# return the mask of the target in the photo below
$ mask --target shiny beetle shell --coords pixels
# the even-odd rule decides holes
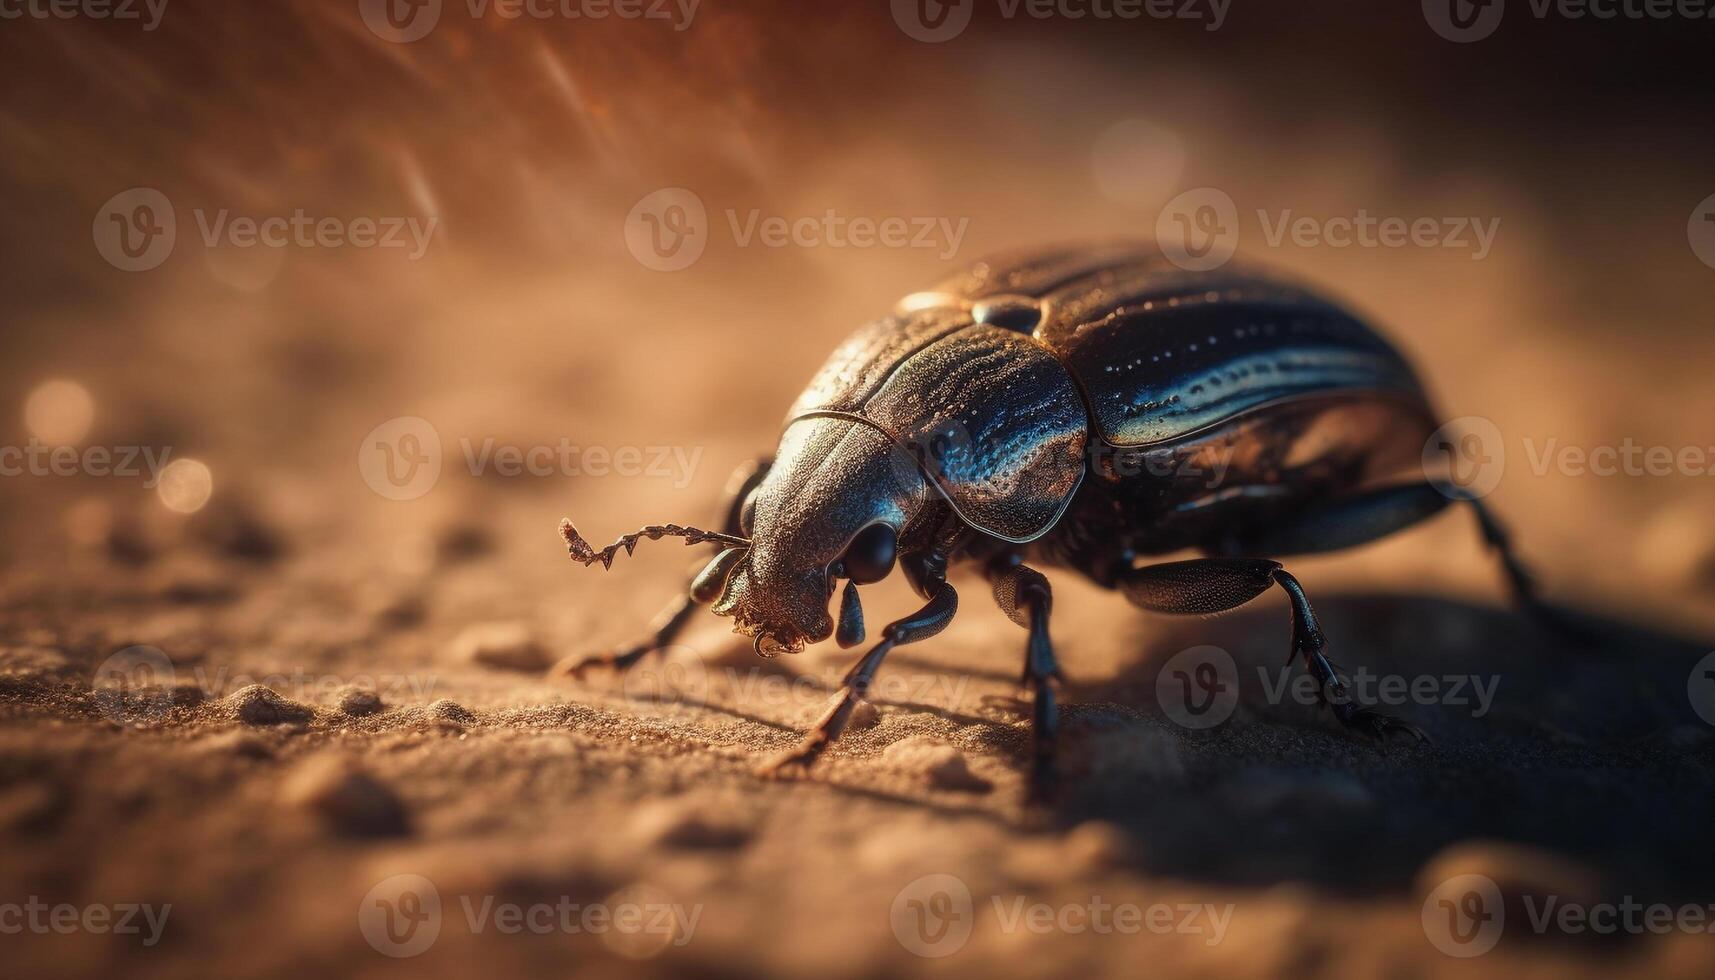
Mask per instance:
[[[1403,358],[1365,324],[1327,300],[1296,286],[1238,269],[1190,273],[1171,265],[1153,246],[1120,244],[1039,252],[982,261],[930,290],[907,297],[893,314],[862,329],[835,351],[788,413],[787,422],[821,414],[865,420],[913,454],[965,523],[995,538],[1022,544],[1048,533],[1072,502],[1095,454],[1120,450],[1143,456],[1188,443],[1261,412],[1300,417],[1307,432],[1316,424],[1305,406],[1344,403],[1353,430],[1367,406],[1389,403],[1405,419],[1433,418],[1420,384]]]

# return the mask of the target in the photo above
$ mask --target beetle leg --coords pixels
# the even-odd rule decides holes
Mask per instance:
[[[1384,487],[1314,507],[1293,518],[1239,534],[1218,550],[1223,554],[1305,555],[1342,550],[1373,541],[1433,516],[1457,499],[1471,505],[1486,544],[1496,553],[1502,565],[1516,606],[1548,625],[1563,628],[1567,625],[1556,612],[1538,599],[1533,577],[1517,557],[1508,533],[1479,498],[1464,496],[1449,497],[1433,484],[1425,482]]]
[[[1498,556],[1509,582],[1516,604],[1546,626],[1574,638],[1583,639],[1587,637],[1586,632],[1575,623],[1567,619],[1562,612],[1539,599],[1534,577],[1518,558],[1508,531],[1478,497],[1464,498],[1473,509],[1484,541]]]
[[[1277,562],[1268,559],[1208,558],[1152,565],[1133,570],[1122,577],[1118,587],[1134,604],[1152,611],[1171,614],[1208,615],[1237,608],[1276,585],[1288,594],[1292,611],[1292,645],[1287,659],[1302,657],[1307,669],[1318,684],[1320,698],[1345,726],[1378,738],[1397,732],[1424,738],[1423,733],[1412,726],[1354,703],[1345,684],[1323,652],[1327,640],[1300,583]]]
[[[1053,682],[1061,680],[1048,629],[1052,596],[1050,584],[1042,574],[1024,564],[1002,564],[990,567],[989,573],[996,602],[1009,618],[1029,632],[1023,679],[1032,692],[1033,714],[1030,795],[1033,800],[1044,800],[1051,796],[1055,781],[1055,763],[1059,724],[1059,714]]]
[[[624,671],[651,653],[664,650],[682,631],[702,603],[694,598],[688,585],[686,592],[672,600],[652,621],[650,633],[641,641],[608,652],[567,659],[552,669],[550,674],[580,676],[593,668],[606,667]],[[768,472],[772,458],[763,457],[737,468],[727,484],[728,499],[723,512],[722,533],[734,535],[743,534],[742,511],[746,499]],[[693,578],[704,566],[700,562],[692,571]]]
[[[884,658],[894,647],[929,638],[941,632],[952,620],[957,610],[957,593],[943,581],[936,585],[928,602],[916,613],[889,624],[882,632],[882,639],[848,670],[837,693],[827,709],[796,747],[762,764],[757,770],[758,775],[769,777],[782,776],[791,768],[808,768],[844,730]]]

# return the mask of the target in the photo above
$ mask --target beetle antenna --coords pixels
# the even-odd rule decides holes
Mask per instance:
[[[625,535],[599,551],[593,548],[575,528],[569,518],[563,518],[558,528],[567,545],[570,558],[588,567],[599,561],[606,570],[610,568],[620,549],[630,556],[641,539],[657,540],[666,536],[685,537],[687,546],[711,542],[732,546],[748,548],[751,541],[742,537],[675,524],[651,525]]]

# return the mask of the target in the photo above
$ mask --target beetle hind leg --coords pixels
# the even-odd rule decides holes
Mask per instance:
[[[1292,612],[1290,661],[1300,658],[1318,685],[1319,699],[1332,710],[1336,718],[1349,729],[1380,740],[1396,733],[1423,739],[1425,734],[1414,726],[1355,703],[1345,682],[1325,654],[1326,638],[1300,583],[1276,561],[1252,558],[1208,558],[1152,565],[1132,570],[1121,578],[1117,586],[1134,604],[1154,612],[1185,615],[1210,615],[1239,607],[1277,585],[1288,595]]]
[[[1224,555],[1267,554],[1281,556],[1307,555],[1343,550],[1373,541],[1421,522],[1443,510],[1449,503],[1464,502],[1472,508],[1483,540],[1500,561],[1516,607],[1549,627],[1566,628],[1568,624],[1538,596],[1534,577],[1520,559],[1505,528],[1478,497],[1447,494],[1430,482],[1386,486],[1314,507],[1293,518],[1261,528],[1249,529],[1223,544],[1219,551]]]

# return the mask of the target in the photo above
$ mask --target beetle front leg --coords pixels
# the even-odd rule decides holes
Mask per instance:
[[[577,677],[592,669],[604,667],[624,671],[651,653],[662,651],[674,641],[702,605],[692,594],[689,585],[684,593],[673,600],[652,620],[650,633],[638,642],[615,650],[569,659],[552,668],[551,674]],[[761,457],[736,469],[727,485],[727,500],[723,514],[722,533],[743,535],[743,510],[746,499],[766,475],[772,461],[771,457]],[[693,577],[703,567],[700,563],[692,572]]]
[[[1029,632],[1022,682],[1031,688],[1033,705],[1032,756],[1029,789],[1030,798],[1041,802],[1052,795],[1056,779],[1055,762],[1059,728],[1059,712],[1053,683],[1062,679],[1054,654],[1048,627],[1052,596],[1050,584],[1043,575],[1023,564],[1002,562],[990,568],[989,573],[996,602],[1009,618]]]
[[[808,768],[843,731],[885,657],[894,647],[923,640],[938,634],[951,622],[957,610],[957,593],[943,581],[936,584],[928,602],[916,613],[889,624],[883,631],[883,639],[869,650],[845,675],[840,689],[821,718],[812,726],[798,746],[762,764],[757,770],[757,775],[777,778],[793,768]]]
[[[1424,739],[1422,731],[1385,714],[1355,704],[1332,663],[1323,655],[1326,639],[1300,583],[1277,562],[1266,559],[1210,558],[1151,565],[1128,572],[1118,586],[1134,604],[1152,611],[1173,614],[1208,615],[1239,607],[1277,584],[1288,595],[1292,611],[1292,647],[1287,660],[1303,656],[1306,668],[1318,683],[1320,700],[1329,705],[1343,725],[1378,739],[1397,732]]]

